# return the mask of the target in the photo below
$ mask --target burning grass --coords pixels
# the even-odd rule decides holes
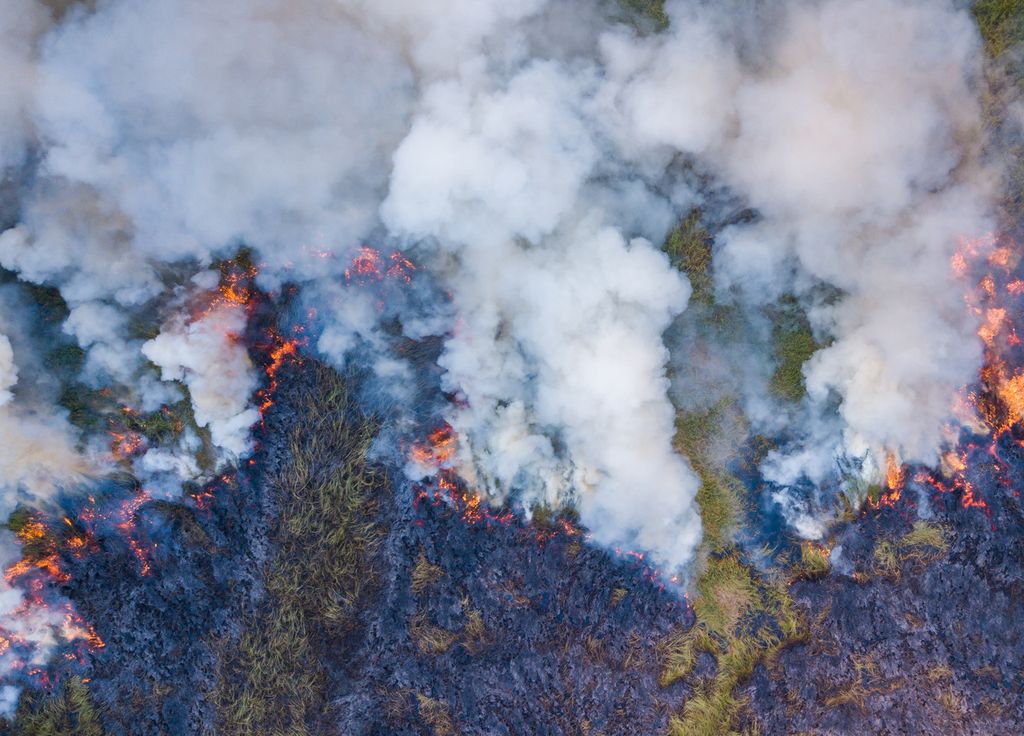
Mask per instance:
[[[826,576],[831,568],[828,550],[812,542],[806,541],[801,544],[801,557],[795,568],[795,576],[802,579],[812,580]]]
[[[104,736],[100,715],[90,696],[87,684],[80,677],[71,677],[56,694],[48,696],[30,691],[22,694],[12,732],[18,736]]]
[[[226,736],[296,735],[317,732],[316,722],[325,715],[328,672],[322,657],[326,650],[336,657],[358,629],[361,611],[372,592],[376,576],[372,557],[383,533],[376,523],[375,497],[383,480],[366,462],[366,453],[376,429],[370,420],[355,415],[343,377],[324,365],[310,362],[304,390],[293,408],[302,419],[290,436],[290,459],[269,483],[280,497],[280,514],[269,536],[277,543],[275,555],[265,574],[265,598],[245,622],[245,631],[237,642],[225,643],[216,695],[219,711],[219,734]]]

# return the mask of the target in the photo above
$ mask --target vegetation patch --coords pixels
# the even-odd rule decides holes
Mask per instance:
[[[9,733],[19,736],[104,736],[100,715],[90,696],[87,684],[79,676],[68,679],[56,694],[47,696],[28,691],[22,694],[14,722]]]
[[[920,566],[929,564],[941,558],[947,553],[949,545],[945,528],[940,525],[922,520],[915,523],[912,529],[897,541],[883,539],[877,543],[873,555],[873,564],[875,573],[896,581],[901,575],[902,565],[907,562]]]
[[[665,242],[663,248],[676,268],[686,273],[690,281],[692,289],[691,301],[708,306],[714,303],[712,237],[701,223],[701,211],[695,209],[670,233]]]
[[[667,14],[664,9],[665,0],[619,0],[621,6],[630,12],[653,23],[655,30],[662,30],[668,27],[669,23],[669,19]]]
[[[806,393],[806,388],[803,373],[803,367],[806,362],[822,345],[816,341],[803,308],[795,297],[790,296],[784,298],[774,307],[768,311],[773,327],[774,356],[776,360],[776,368],[770,380],[770,389],[779,398],[792,402],[800,402]]]
[[[987,53],[994,58],[998,57],[1013,46],[1024,43],[1024,7],[1019,0],[977,0],[974,4],[972,10],[985,43]]]
[[[445,576],[444,570],[439,566],[429,562],[423,552],[421,552],[411,574],[411,589],[414,594],[419,594],[438,581]]]
[[[808,540],[801,544],[801,557],[795,568],[795,577],[810,580],[826,576],[831,568],[829,557],[829,551],[825,548]]]
[[[802,638],[806,629],[803,619],[797,612],[783,582],[767,583],[758,580],[738,558],[738,552],[724,557],[709,560],[707,568],[697,583],[698,598],[693,602],[698,623],[687,632],[673,634],[663,643],[660,685],[665,686],[691,674],[699,651],[708,652],[716,658],[717,670],[713,677],[698,684],[693,695],[686,703],[681,714],[670,716],[669,736],[714,736],[731,733],[744,702],[733,694],[736,686],[749,678],[759,663],[769,663],[782,648]]]
[[[712,443],[719,434],[724,413],[732,408],[731,402],[726,399],[705,412],[678,412],[676,422],[675,448],[689,460],[701,483],[697,493],[697,502],[700,507],[704,536],[704,544],[710,551],[724,551],[731,542],[743,504],[744,487],[722,464],[711,451]]]
[[[422,720],[431,730],[434,736],[452,736],[456,733],[454,725],[448,706],[443,702],[418,693],[416,696],[419,715]]]
[[[384,534],[375,520],[377,513],[375,498],[384,481],[380,473],[366,463],[366,452],[377,430],[372,422],[354,412],[344,380],[333,369],[308,361],[305,389],[294,408],[303,419],[290,435],[290,457],[268,484],[280,494],[280,514],[269,536],[277,542],[275,557],[265,570],[265,598],[245,621],[245,631],[237,642],[224,643],[216,694],[220,734],[227,736],[300,736],[319,732],[316,721],[326,713],[328,669],[322,658],[325,651],[333,658],[350,646],[360,624],[360,612],[371,597],[377,577],[373,556]]]

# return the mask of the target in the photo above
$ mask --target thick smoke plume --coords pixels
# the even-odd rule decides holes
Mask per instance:
[[[0,264],[26,282],[57,287],[70,310],[62,331],[85,351],[80,380],[150,410],[188,396],[196,421],[226,464],[249,453],[259,378],[242,340],[249,314],[244,304],[196,296],[218,289],[212,264],[248,247],[265,290],[298,283],[322,330],[310,343],[339,364],[363,360],[398,397],[405,371],[382,337],[381,314],[396,317],[407,337],[441,336],[443,389],[456,400],[437,406],[461,438],[454,464],[468,482],[495,500],[512,499],[522,506],[576,504],[597,542],[647,551],[671,569],[690,564],[701,540],[696,475],[672,447],[674,408],[668,397],[670,356],[702,381],[677,383],[676,393],[698,392],[717,377],[739,382],[751,421],[788,441],[765,462],[764,475],[781,486],[828,480],[840,461],[855,460],[866,478],[877,473],[887,455],[928,462],[937,456],[956,390],[972,379],[981,360],[974,329],[948,265],[960,237],[986,233],[995,178],[982,163],[983,137],[978,93],[979,41],[968,14],[945,0],[669,3],[670,28],[642,33],[610,4],[535,0],[376,0],[116,0],[68,9],[59,19],[35,0],[8,0],[0,11],[0,58],[11,81],[0,90],[0,155],[15,216],[0,237]],[[665,342],[662,335],[686,309],[691,287],[657,246],[693,206],[729,224],[717,236],[714,255],[715,298],[752,314],[788,295],[799,300],[823,346],[804,367],[808,395],[801,407],[780,407],[764,391],[763,373],[710,362]],[[12,350],[0,341],[0,432],[9,420],[22,439],[4,443],[5,506],[102,464],[54,407],[20,407]],[[409,298],[397,315],[351,287],[349,266],[365,244],[399,246],[445,299]],[[134,458],[134,471],[166,491],[206,471],[189,456],[201,442],[194,435]],[[789,498],[806,534],[816,532],[815,521]],[[753,214],[729,219],[722,200]],[[134,328],[141,318],[160,333]]]

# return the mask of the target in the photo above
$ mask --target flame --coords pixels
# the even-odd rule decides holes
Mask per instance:
[[[115,460],[126,460],[138,454],[144,447],[144,438],[140,433],[131,431],[121,432],[112,431],[108,433],[111,437],[111,453]]]
[[[382,281],[386,278],[398,281],[405,284],[411,283],[412,273],[417,269],[414,263],[398,251],[393,251],[386,260],[379,250],[364,244],[357,251],[351,262],[350,267],[344,271],[344,277],[347,284],[364,284]]]
[[[454,455],[457,444],[457,434],[448,423],[444,423],[429,433],[425,441],[413,443],[410,453],[410,459],[419,466],[439,468],[450,462]]]
[[[300,360],[299,348],[307,343],[305,338],[284,339],[278,332],[272,330],[271,337],[271,343],[272,347],[269,353],[269,361],[264,370],[268,380],[267,386],[256,393],[260,403],[258,409],[262,422],[266,413],[274,404],[274,397],[279,385],[278,373],[286,362]]]

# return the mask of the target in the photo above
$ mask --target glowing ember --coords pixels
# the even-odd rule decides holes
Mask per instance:
[[[268,380],[267,386],[256,393],[259,400],[259,412],[262,421],[268,409],[274,405],[274,395],[279,385],[278,373],[285,363],[291,360],[300,361],[299,348],[306,343],[305,338],[284,339],[279,333],[273,331],[270,336],[271,348],[269,352],[270,361],[266,366],[264,370]]]
[[[452,459],[457,445],[457,435],[450,425],[445,423],[428,434],[427,441],[414,443],[410,452],[410,459],[418,465],[437,468],[441,467]]]
[[[364,284],[383,281],[386,277],[407,284],[411,282],[412,274],[416,269],[415,265],[407,258],[398,251],[393,251],[386,260],[380,251],[365,245],[360,247],[352,260],[349,268],[345,270],[344,277],[347,284]]]

